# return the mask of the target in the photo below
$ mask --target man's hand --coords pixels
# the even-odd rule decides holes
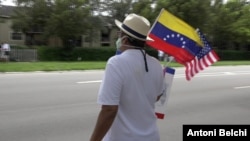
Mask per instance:
[[[103,105],[98,117],[96,125],[94,130],[90,139],[90,141],[101,141],[107,132],[110,128],[116,116],[118,109],[118,105]]]

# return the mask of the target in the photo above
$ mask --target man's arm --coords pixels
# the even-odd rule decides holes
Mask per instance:
[[[98,117],[95,128],[90,139],[90,141],[101,141],[107,132],[110,128],[116,116],[118,109],[118,105],[103,105]]]

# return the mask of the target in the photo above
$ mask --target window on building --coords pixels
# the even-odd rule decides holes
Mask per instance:
[[[22,33],[20,32],[15,32],[11,33],[11,40],[22,40]]]
[[[107,27],[105,27],[105,28],[101,30],[101,46],[110,46],[110,34],[111,30]]]

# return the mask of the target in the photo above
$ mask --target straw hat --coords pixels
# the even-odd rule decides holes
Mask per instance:
[[[145,18],[136,14],[132,13],[133,14],[129,14],[124,20],[122,24],[119,20],[115,20],[115,24],[124,32],[130,36],[136,39],[143,41],[154,41],[151,38],[147,37],[148,33],[150,29],[150,22]]]

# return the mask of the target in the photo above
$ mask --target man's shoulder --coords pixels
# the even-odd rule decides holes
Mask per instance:
[[[123,57],[121,53],[120,55],[115,55],[109,58],[107,62],[108,65],[112,65],[118,67],[119,69],[119,66],[123,66],[125,62],[126,64],[127,60],[129,59],[124,56]]]
[[[107,62],[108,64],[112,63],[110,64],[117,63],[118,63],[119,57],[118,55],[113,55],[115,56],[110,57]]]

